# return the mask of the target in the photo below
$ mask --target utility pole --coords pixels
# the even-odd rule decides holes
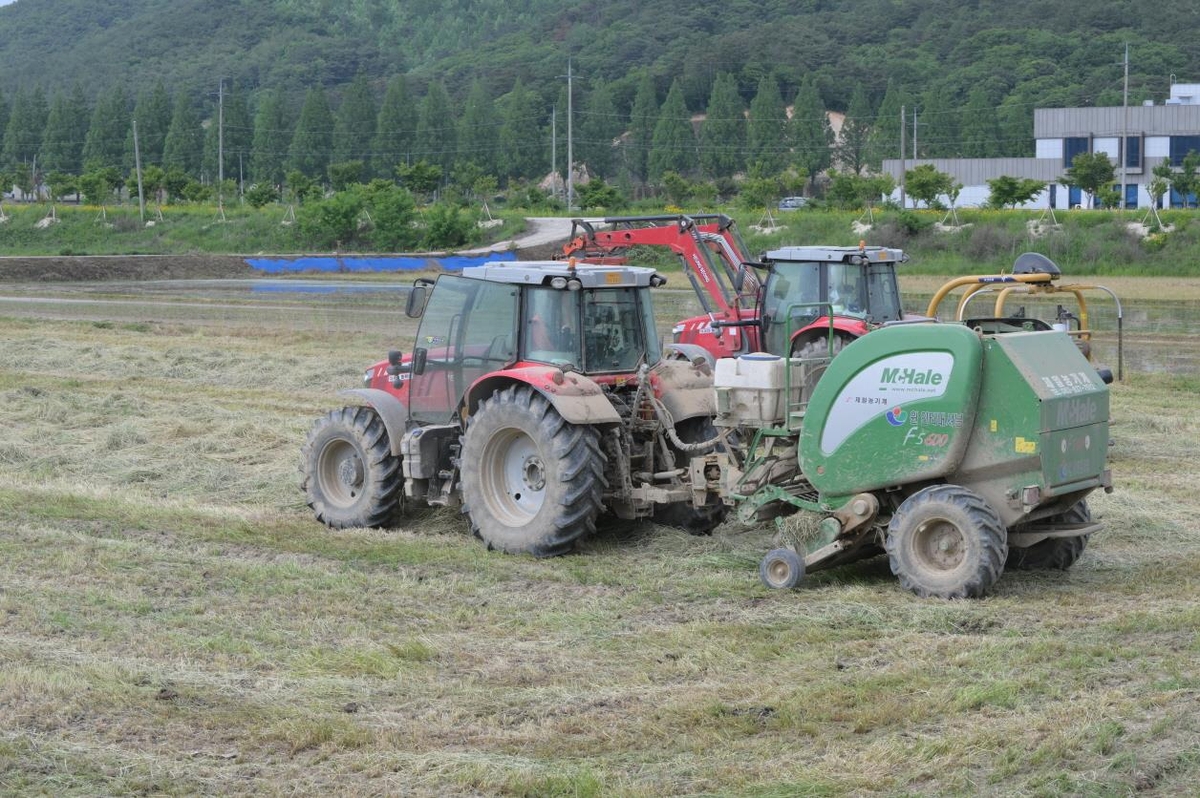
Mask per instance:
[[[906,182],[905,178],[907,170],[907,151],[905,138],[906,134],[906,106],[901,105],[900,134],[901,176],[900,179],[900,204],[902,209],[906,207]]]
[[[1123,113],[1122,133],[1119,147],[1120,169],[1120,194],[1119,207],[1123,213],[1126,207],[1126,187],[1128,156],[1127,152],[1128,140],[1128,97],[1129,75],[1129,46],[1126,42],[1124,57]]]
[[[552,106],[552,131],[551,164],[551,170],[552,180],[556,180],[557,176],[557,154],[556,150],[557,144],[556,119],[557,106]]]
[[[913,145],[912,150],[914,162],[918,159],[918,113],[916,108],[914,108],[913,119]]]
[[[567,156],[566,197],[568,210],[572,209],[574,205],[573,178],[573,78],[571,59],[569,57],[567,78],[568,88],[567,129]]]
[[[223,78],[219,81],[218,100],[218,194],[219,204],[221,204],[221,196],[223,180]]]
[[[136,120],[132,120],[132,126],[135,160],[135,167],[137,179],[140,218],[143,224],[145,223],[145,208],[142,173],[137,125]]]

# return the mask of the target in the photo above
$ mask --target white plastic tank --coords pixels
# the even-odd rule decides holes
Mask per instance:
[[[782,422],[787,410],[785,391],[786,372],[784,359],[775,355],[760,352],[729,358],[717,359],[714,374],[714,386],[716,393],[717,415],[715,423],[721,426],[763,426]]]

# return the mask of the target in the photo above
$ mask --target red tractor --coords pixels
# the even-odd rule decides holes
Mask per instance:
[[[474,532],[491,548],[549,557],[566,551],[592,530],[602,509],[624,519],[648,517],[704,534],[721,522],[725,510],[694,455],[715,447],[714,400],[710,368],[701,360],[662,357],[649,289],[666,281],[652,269],[567,262],[525,263],[493,263],[417,282],[409,297],[407,314],[421,319],[412,355],[395,352],[366,371],[363,388],[344,392],[356,401],[317,420],[302,450],[302,487],[318,519],[333,527],[383,526],[407,504],[462,506]]]
[[[903,318],[895,266],[908,260],[902,251],[878,247],[783,247],[753,260],[732,219],[723,215],[611,217],[598,220],[575,219],[571,240],[563,247],[563,257],[577,257],[593,262],[622,263],[630,246],[665,246],[677,254],[706,314],[678,322],[672,330],[676,344],[699,346],[716,358],[758,351],[812,357],[839,351],[848,342],[885,323]]]

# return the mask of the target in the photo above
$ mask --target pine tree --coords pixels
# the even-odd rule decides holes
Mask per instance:
[[[949,90],[942,86],[933,86],[926,90],[916,117],[917,127],[917,157],[936,158],[954,157],[960,153],[958,123],[959,111],[951,99]]]
[[[696,141],[680,82],[675,79],[662,106],[652,135],[649,159],[649,173],[652,180],[660,180],[666,172],[675,172],[682,175],[696,170]]]
[[[644,181],[648,178],[648,161],[654,127],[659,116],[659,109],[653,80],[648,72],[643,72],[632,104],[628,139],[625,147],[626,153],[625,166],[633,180]]]
[[[597,178],[615,177],[616,152],[614,143],[623,131],[624,126],[616,107],[612,84],[598,79],[582,103],[582,109],[575,107],[576,119],[574,123],[575,140],[574,145],[576,161],[587,166],[589,174]],[[566,107],[559,105],[560,112]]]
[[[249,91],[235,84],[225,96],[224,123],[224,147],[225,163],[224,174],[227,179],[245,179],[253,144],[253,126],[249,109]]]
[[[429,85],[427,92],[419,107],[415,139],[415,158],[441,167],[444,174],[448,173],[456,157],[456,138],[455,121],[449,96],[443,84],[435,82]]]
[[[483,81],[477,78],[473,83],[465,101],[459,127],[458,142],[459,162],[472,163],[486,174],[498,175],[497,163],[499,132],[499,124],[493,99]]]
[[[170,99],[164,84],[160,79],[150,91],[140,93],[134,107],[133,120],[137,122],[138,138],[138,147],[143,166],[162,163],[164,145],[172,114]],[[132,125],[131,128],[129,146],[129,159],[132,163]]]
[[[415,144],[416,109],[408,90],[406,80],[403,75],[397,75],[389,83],[378,117],[373,147],[372,166],[375,174],[390,179],[394,179],[396,165],[407,162]]]
[[[912,103],[892,80],[888,80],[885,94],[876,113],[876,117],[868,138],[866,158],[868,167],[873,170],[879,170],[884,159],[900,158],[901,126],[900,114],[902,105],[906,107],[906,124],[911,123]]]
[[[254,126],[250,157],[251,176],[254,183],[280,185],[284,180],[287,151],[292,129],[286,104],[279,91],[271,90],[260,96],[254,120]]]
[[[0,93],[0,153],[2,153],[4,140],[7,126],[10,116],[10,109],[9,104],[3,93]]]
[[[872,125],[872,116],[870,104],[863,87],[860,83],[853,92],[836,147],[836,157],[841,166],[856,175],[860,175],[866,165],[866,148]]]
[[[123,170],[126,166],[126,143],[131,127],[131,121],[128,98],[123,88],[119,86],[99,98],[92,115],[82,154],[85,169],[89,171],[104,167],[112,167]]]
[[[40,89],[19,89],[15,94],[4,135],[3,149],[0,153],[0,158],[7,166],[16,166],[26,164],[32,166],[37,159],[41,145],[48,114],[45,96]]]
[[[199,176],[203,152],[203,131],[196,113],[186,93],[182,91],[176,94],[171,121],[164,141],[163,158],[163,167],[169,170],[176,169],[191,177],[195,178]]]
[[[981,87],[975,87],[969,94],[961,116],[962,156],[969,158],[986,158],[997,157],[1000,153],[998,129],[995,106],[987,90]]]
[[[335,119],[333,158],[335,162],[361,161],[369,172],[370,169],[371,147],[377,124],[377,112],[373,95],[366,74],[359,72],[344,95]]]
[[[500,137],[502,164],[501,169],[503,177],[511,178],[534,177],[545,169],[544,155],[545,149],[540,120],[541,103],[533,91],[525,87],[522,81],[518,78],[509,94],[502,99]]]
[[[793,114],[789,124],[789,143],[792,149],[792,161],[807,174],[811,186],[815,178],[830,166],[835,138],[829,122],[826,106],[822,100],[814,79],[810,78],[803,83],[799,89],[793,104]]]
[[[46,123],[41,150],[43,162],[47,171],[56,171],[72,174],[80,174],[83,165],[82,152],[88,128],[88,109],[82,89],[77,83],[70,96],[60,91],[55,94]]]
[[[774,74],[764,75],[760,81],[757,92],[751,103],[747,132],[748,163],[761,173],[768,175],[781,172],[786,162],[786,143],[787,122],[786,109]]]
[[[307,177],[320,181],[325,179],[332,152],[332,142],[334,119],[324,89],[319,86],[314,86],[308,90],[289,146],[287,162],[289,170],[297,170]]]
[[[720,73],[714,82],[707,106],[707,114],[700,131],[700,163],[706,175],[712,177],[729,177],[744,167],[743,152],[746,134],[746,125],[743,104],[738,91],[735,78],[729,73]]]

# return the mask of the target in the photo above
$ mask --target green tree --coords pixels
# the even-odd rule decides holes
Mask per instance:
[[[10,116],[10,106],[3,93],[0,93],[0,153],[3,153],[3,145],[7,126]]]
[[[456,125],[449,96],[443,84],[439,82],[434,82],[429,85],[425,96],[420,103],[415,136],[415,148],[418,157],[442,168],[444,174],[452,168],[457,149],[456,134]]]
[[[85,97],[77,83],[70,96],[60,90],[55,94],[47,119],[41,147],[41,159],[47,169],[78,175],[82,170],[82,151],[87,132],[89,115]]]
[[[77,176],[72,174],[60,171],[51,171],[45,179],[50,195],[53,200],[62,200],[66,195],[78,193],[79,189]]]
[[[298,171],[308,177],[319,179],[324,177],[332,155],[333,117],[325,91],[319,85],[308,89],[289,147],[287,163],[290,169]]]
[[[119,169],[125,167],[125,146],[128,134],[131,129],[128,100],[123,87],[117,86],[99,98],[93,113],[81,156],[87,168],[111,166]]]
[[[173,169],[178,169],[184,174],[194,178],[199,174],[203,151],[203,132],[194,108],[184,92],[176,94],[171,122],[164,142],[163,165],[169,172]]]
[[[578,186],[577,191],[578,203],[581,208],[588,209],[606,209],[610,210],[622,207],[626,203],[619,189],[597,178],[593,178],[585,184]]]
[[[747,126],[747,163],[758,165],[761,171],[768,173],[780,172],[787,161],[787,131],[788,123],[785,106],[781,96],[777,79],[773,73],[761,77],[755,97],[751,101]]]
[[[417,114],[415,105],[409,93],[404,75],[397,75],[389,83],[378,116],[376,131],[373,143],[373,156],[371,165],[373,174],[390,178],[394,174],[397,164],[408,163],[414,146]]]
[[[417,246],[419,239],[415,224],[417,217],[415,201],[409,191],[388,181],[379,180],[372,183],[367,190],[367,206],[372,219],[372,226],[366,237],[376,251],[410,251]]]
[[[1173,173],[1172,183],[1175,189],[1181,195],[1184,207],[1190,207],[1192,200],[1200,190],[1200,175],[1198,171],[1200,167],[1200,153],[1193,150],[1188,152],[1181,162],[1179,171]]]
[[[996,114],[996,105],[987,90],[982,87],[975,87],[968,95],[966,106],[963,108],[960,125],[963,156],[970,158],[988,158],[997,157],[1000,153],[999,135]]]
[[[502,98],[500,116],[500,138],[503,178],[531,177],[544,170],[544,144],[539,125],[540,101],[535,93],[525,87],[522,81],[518,78],[509,94]]]
[[[143,165],[162,164],[165,141],[170,124],[172,113],[171,101],[163,81],[159,79],[151,90],[139,93],[134,109],[132,118],[137,124],[138,139],[137,143]],[[129,144],[129,160],[132,164],[132,129]]]
[[[700,129],[700,164],[705,174],[711,177],[729,177],[744,167],[743,151],[746,139],[746,123],[743,104],[733,75],[723,72],[717,75],[708,102],[706,117]]]
[[[472,229],[472,221],[456,205],[442,202],[431,206],[425,214],[425,235],[422,242],[424,247],[431,250],[457,247],[467,243]]]
[[[598,79],[583,101],[581,110],[576,108],[577,118],[575,122],[575,154],[577,163],[585,164],[593,177],[616,177],[615,143],[625,128],[616,108],[613,84]]]
[[[166,181],[166,173],[163,168],[155,164],[150,164],[143,167],[142,174],[142,189],[145,197],[150,201],[157,204],[162,204]],[[136,191],[136,176],[133,180]]]
[[[358,191],[344,191],[322,200],[303,204],[297,215],[297,226],[308,243],[318,248],[339,248],[351,244],[357,236],[360,217],[364,208],[364,199]]]
[[[344,191],[362,183],[366,173],[365,164],[361,161],[346,161],[348,162],[331,163],[328,168],[328,175],[331,188],[335,191]]]
[[[245,192],[245,200],[252,207],[257,208],[261,208],[271,203],[278,202],[280,197],[278,189],[273,184],[266,182],[255,184]]]
[[[48,113],[45,96],[40,89],[19,89],[14,96],[6,127],[0,159],[8,166],[26,165],[30,166],[37,160],[46,125]]]
[[[287,150],[291,137],[291,126],[285,102],[279,91],[268,91],[260,98],[255,117],[250,162],[252,179],[259,183],[281,184],[284,179]]]
[[[867,160],[869,168],[876,170],[881,169],[883,160],[901,157],[900,149],[901,135],[901,121],[900,117],[901,107],[905,105],[908,115],[912,110],[912,103],[893,80],[888,80],[886,93],[875,114],[875,120],[868,138]]]
[[[1092,203],[1094,208],[1096,195],[1101,188],[1114,182],[1115,167],[1106,154],[1101,152],[1094,153],[1081,153],[1075,156],[1072,164],[1064,173],[1059,182],[1065,186],[1075,186],[1092,196]]]
[[[917,157],[939,158],[956,156],[960,150],[960,143],[958,127],[959,111],[951,100],[949,89],[941,86],[933,86],[926,90],[921,99],[920,107],[914,110],[917,133]],[[908,142],[909,153],[913,151],[911,137]],[[913,120],[907,123],[911,134]]]
[[[1034,179],[1021,179],[1009,176],[1002,176],[987,180],[990,190],[988,204],[996,208],[1015,207],[1029,202],[1045,188],[1045,183]]]
[[[855,175],[860,175],[866,165],[866,150],[871,128],[871,107],[863,86],[857,85],[852,95],[835,150],[837,162],[844,168],[848,169]]]
[[[793,115],[789,125],[789,142],[793,151],[793,162],[809,176],[809,181],[830,166],[834,141],[834,135],[828,119],[827,110],[822,100],[814,79],[810,78],[799,87],[793,107]]]
[[[244,180],[249,166],[249,161],[253,148],[253,138],[254,130],[249,108],[248,92],[234,84],[233,89],[224,95],[223,128],[224,175],[226,179]],[[212,164],[216,164],[215,151]]]
[[[401,164],[396,167],[396,176],[399,183],[418,197],[428,198],[437,188],[441,181],[443,172],[440,166],[421,160],[411,165]]]
[[[654,81],[648,72],[643,71],[639,80],[630,115],[629,135],[623,148],[625,152],[625,166],[629,174],[635,181],[644,182],[648,177],[649,154],[655,125],[659,116],[659,109]]]
[[[458,140],[459,160],[473,163],[488,174],[499,174],[498,159],[499,154],[496,144],[499,137],[499,126],[494,101],[483,81],[477,78],[473,83],[465,100],[459,125]]]
[[[908,194],[913,198],[914,202],[924,202],[927,208],[933,206],[940,195],[951,193],[954,182],[950,175],[939,171],[931,164],[921,164],[905,172],[905,184]]]
[[[367,77],[364,72],[359,72],[344,94],[335,119],[333,145],[333,161],[338,162],[360,161],[370,169],[371,145],[377,126],[377,111],[374,98]]]
[[[696,142],[690,120],[690,114],[685,104],[681,85],[677,79],[672,85],[662,106],[652,135],[649,168],[650,177],[658,181],[668,170],[680,173],[694,171],[696,163]]]
[[[88,203],[103,206],[111,199],[114,191],[121,183],[119,171],[113,166],[105,166],[89,170],[78,179],[78,185]]]

